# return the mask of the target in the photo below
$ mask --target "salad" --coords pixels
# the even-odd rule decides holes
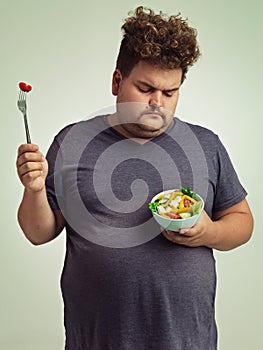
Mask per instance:
[[[172,190],[168,192],[160,194],[154,201],[149,203],[149,208],[154,212],[155,212],[163,217],[170,219],[185,219],[200,213],[202,209],[202,202],[194,192],[188,187],[187,188],[181,187],[180,190]]]

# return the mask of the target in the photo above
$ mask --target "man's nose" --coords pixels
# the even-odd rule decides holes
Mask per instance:
[[[157,90],[153,92],[150,96],[149,105],[157,107],[162,107],[162,91],[159,91]]]

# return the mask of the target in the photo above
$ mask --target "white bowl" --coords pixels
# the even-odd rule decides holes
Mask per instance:
[[[159,225],[166,229],[177,232],[182,228],[190,228],[196,224],[200,218],[204,207],[204,202],[202,198],[197,194],[196,193],[197,199],[197,201],[201,201],[202,203],[201,209],[199,213],[188,218],[182,219],[176,219],[166,218],[160,215],[156,212],[152,211],[153,216],[156,221],[157,221]],[[177,189],[171,189],[173,190],[169,190],[161,192],[155,195],[151,201],[152,202],[153,202],[162,194],[166,194],[175,191],[181,191]]]

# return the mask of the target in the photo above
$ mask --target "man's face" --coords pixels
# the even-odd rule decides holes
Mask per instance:
[[[159,135],[165,131],[169,126],[172,120],[177,105],[182,76],[182,69],[175,69],[165,70],[157,66],[151,65],[141,60],[132,70],[128,77],[122,78],[121,72],[117,70],[113,73],[112,88],[112,92],[117,98],[117,111],[118,121],[122,127],[127,132],[133,137],[151,138]]]

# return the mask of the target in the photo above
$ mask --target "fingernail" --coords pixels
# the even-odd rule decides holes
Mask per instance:
[[[181,234],[186,234],[188,231],[188,229],[180,229],[179,232]]]

